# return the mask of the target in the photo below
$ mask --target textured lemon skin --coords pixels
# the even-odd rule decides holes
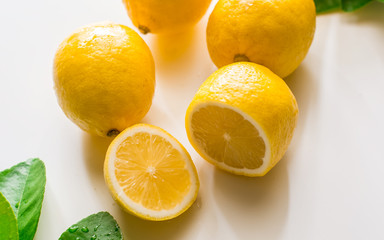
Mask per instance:
[[[263,176],[273,167],[278,163],[285,153],[292,139],[298,116],[298,106],[294,96],[285,82],[281,78],[265,67],[254,63],[246,62],[241,62],[228,65],[219,69],[210,76],[201,86],[188,107],[185,120],[187,135],[192,145],[199,154],[207,161],[224,170],[236,174],[250,176]],[[254,175],[242,173],[239,171],[230,171],[229,169],[221,167],[201,150],[199,146],[194,140],[191,127],[191,120],[194,110],[201,104],[208,104],[210,103],[220,103],[239,110],[259,124],[268,139],[271,153],[269,164],[265,171]]]
[[[163,33],[175,31],[193,25],[199,21],[206,11],[210,4],[211,0],[161,0],[163,1],[155,0],[123,0],[129,16],[136,27],[143,33]]]
[[[209,18],[206,34],[208,48],[211,58],[217,67],[221,67],[228,64],[238,61],[249,61],[257,63],[267,67],[282,78],[286,77],[298,67],[305,57],[310,47],[314,36],[316,21],[316,15],[315,6],[313,0],[272,0],[268,1],[262,0],[219,0],[212,13]]]
[[[155,87],[155,69],[153,57],[147,45],[136,32],[126,26],[112,23],[101,23],[84,27],[75,32],[61,43],[56,53],[54,61],[54,86],[59,104],[66,115],[70,119],[85,131],[102,136],[110,135],[115,128],[115,133],[123,130],[127,127],[141,120],[148,111],[151,105]]]
[[[115,138],[111,143],[108,149],[106,154],[106,158],[104,162],[104,178],[106,183],[113,198],[119,205],[122,208],[127,212],[144,220],[159,221],[169,220],[174,218],[180,215],[190,208],[195,201],[197,197],[200,186],[198,175],[196,168],[189,154],[182,144],[175,138],[167,132],[160,128],[149,124],[144,124],[136,124],[126,129]],[[159,131],[165,134],[170,138],[177,142],[181,148],[184,154],[187,156],[192,168],[193,177],[196,179],[196,190],[190,202],[180,211],[176,214],[167,216],[162,218],[158,218],[148,215],[143,214],[133,208],[123,201],[113,186],[111,176],[109,170],[109,166],[111,159],[110,160],[112,146],[117,145],[115,144],[119,141],[119,137],[123,136],[125,132],[133,130],[137,128],[141,128],[144,127],[150,129],[154,129],[154,131]]]

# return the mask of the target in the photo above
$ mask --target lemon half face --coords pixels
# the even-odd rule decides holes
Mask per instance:
[[[258,123],[253,120],[250,116],[240,110],[228,105],[216,102],[207,102],[195,106],[193,112],[187,122],[191,124],[189,130],[192,134],[189,140],[193,141],[193,145],[197,147],[206,160],[220,168],[236,174],[245,175],[249,176],[263,174],[268,166],[268,162],[270,158],[270,145],[267,137]]]
[[[105,179],[114,199],[127,211],[135,215],[144,219],[157,221],[170,219],[179,215],[188,209],[196,199],[199,187],[199,182],[196,169],[188,153],[177,140],[160,128],[146,124],[138,124],[129,128],[118,135],[111,144],[108,150],[105,163],[104,170]]]
[[[241,62],[226,66],[213,73],[201,86],[188,108],[186,115],[186,129],[188,137],[192,145],[201,156],[209,162],[226,171],[236,174],[248,176],[263,176],[282,158],[290,143],[297,121],[298,107],[294,96],[283,80],[265,67],[252,63]]]

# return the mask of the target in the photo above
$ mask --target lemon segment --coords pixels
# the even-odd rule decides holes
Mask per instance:
[[[124,209],[133,214],[142,218],[150,220],[164,220],[173,218],[179,215],[188,209],[196,199],[199,186],[199,182],[196,169],[189,155],[180,143],[170,135],[160,128],[145,124],[137,124],[119,134],[109,147],[106,158],[104,169],[105,178],[113,197]]]
[[[235,174],[250,176],[263,176],[282,158],[286,151],[292,138],[297,121],[298,107],[294,96],[288,87],[282,79],[265,67],[254,63],[241,62],[228,65],[216,71],[202,84],[188,108],[186,115],[186,129],[188,137],[193,147],[204,159],[222,169]]]

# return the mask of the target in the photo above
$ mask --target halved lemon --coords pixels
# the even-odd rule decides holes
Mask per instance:
[[[188,108],[186,115],[186,129],[188,137],[193,147],[204,159],[222,169],[235,174],[249,176],[263,176],[283,157],[291,141],[297,120],[298,112],[298,107],[294,96],[284,81],[266,67],[253,63],[240,62],[228,65],[216,71],[202,84]]]
[[[193,162],[190,156],[183,146],[172,136],[168,133],[160,128],[147,124],[137,124],[125,130],[121,133],[113,140],[108,149],[104,166],[104,175],[107,184],[113,197],[123,209],[135,215],[144,219],[157,221],[171,219],[181,214],[189,208],[196,199],[199,187],[199,182],[197,172]]]

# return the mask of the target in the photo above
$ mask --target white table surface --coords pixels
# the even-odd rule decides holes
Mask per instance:
[[[162,127],[182,142],[197,165],[201,186],[197,201],[186,213],[176,219],[164,222],[145,221],[123,212],[112,199],[104,182],[102,168],[105,152],[110,140],[89,136],[67,119],[59,107],[53,90],[52,69],[53,57],[58,44],[74,30],[86,24],[108,20],[132,26],[121,1],[103,0],[23,0],[19,1],[2,1],[0,8],[0,99],[1,151],[0,170],[32,157],[39,157],[45,162],[47,170],[46,192],[39,224],[35,240],[56,240],[67,227],[90,214],[107,210],[116,218],[122,229],[126,239],[144,240],[149,239],[185,240],[200,239],[293,239],[384,239],[384,137],[384,4],[373,3],[354,13],[336,13],[318,16],[314,42],[304,62],[286,81],[297,98],[300,110],[298,125],[291,145],[283,160],[263,178],[249,178],[234,176],[216,169],[201,158],[188,143],[184,126],[184,113],[197,88],[216,68],[209,57],[205,41],[205,27],[214,3],[196,27],[185,33],[168,37],[151,35],[143,36],[153,53],[156,64],[157,87],[152,107],[143,121]]]

